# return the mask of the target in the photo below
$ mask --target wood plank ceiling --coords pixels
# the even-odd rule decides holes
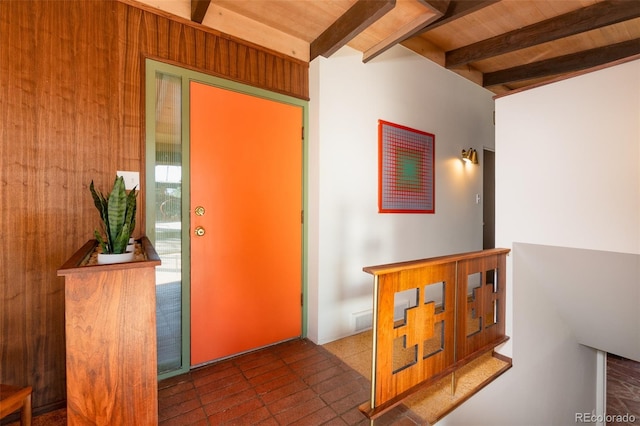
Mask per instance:
[[[497,94],[501,94],[587,70],[640,57],[640,0],[161,0],[141,0],[143,2],[231,35],[309,62],[318,56],[329,57],[345,44],[361,52],[363,61],[368,62],[398,43]]]

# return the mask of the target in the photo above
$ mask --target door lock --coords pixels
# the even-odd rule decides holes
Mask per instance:
[[[195,235],[200,237],[205,235],[205,229],[201,226],[197,226],[194,231]]]
[[[203,216],[205,213],[205,208],[202,206],[197,206],[194,211],[195,215],[198,216]]]

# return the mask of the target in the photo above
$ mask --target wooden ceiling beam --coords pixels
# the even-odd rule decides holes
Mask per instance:
[[[640,17],[640,8],[636,1],[620,0],[602,2],[556,17],[534,24],[447,52],[445,66],[450,68],[488,58],[577,34],[632,19]]]
[[[211,0],[191,0],[191,20],[200,24],[202,24],[207,11]]]
[[[500,1],[501,0],[452,0],[447,10],[441,18],[421,29],[420,33],[425,32],[468,15],[484,8]]]
[[[451,2],[450,0],[419,0],[420,4],[421,3],[431,10],[440,17],[444,16],[448,9]]]
[[[404,25],[387,37],[374,45],[363,53],[363,62],[367,62],[399,43],[407,38],[407,34],[412,33],[417,29],[423,27],[429,23],[441,18],[447,10],[449,4],[449,0],[419,0],[428,8],[428,12],[421,15]]]
[[[345,45],[373,23],[395,7],[396,0],[358,0],[355,4],[342,15],[310,44],[310,61],[319,56],[329,57],[338,50]]]
[[[633,56],[640,55],[640,38],[611,45],[579,52],[529,64],[484,74],[482,86],[487,87],[521,81],[585,70]]]
[[[405,35],[401,41],[401,42],[420,34],[465,16],[497,2],[501,0],[451,0],[446,10],[441,17],[434,21],[425,23],[426,24]]]

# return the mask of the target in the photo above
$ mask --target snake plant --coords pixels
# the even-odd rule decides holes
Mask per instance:
[[[106,197],[100,192],[95,190],[93,180],[90,185],[90,190],[93,197],[94,203],[100,214],[102,221],[102,230],[106,237],[104,240],[101,234],[97,229],[94,232],[95,237],[102,248],[102,252],[108,254],[120,254],[125,252],[130,237],[135,227],[136,205],[136,192],[135,187],[127,194],[123,177],[116,176],[116,178],[111,193]]]

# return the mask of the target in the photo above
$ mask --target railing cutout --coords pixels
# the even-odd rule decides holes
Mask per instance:
[[[492,249],[481,251],[413,261],[369,267],[362,269],[374,276],[372,383],[371,402],[360,408],[369,418],[374,418],[396,405],[424,384],[444,377],[482,354],[507,340],[505,333],[505,305],[506,259],[509,249]],[[407,304],[399,318],[396,308],[400,299]]]

